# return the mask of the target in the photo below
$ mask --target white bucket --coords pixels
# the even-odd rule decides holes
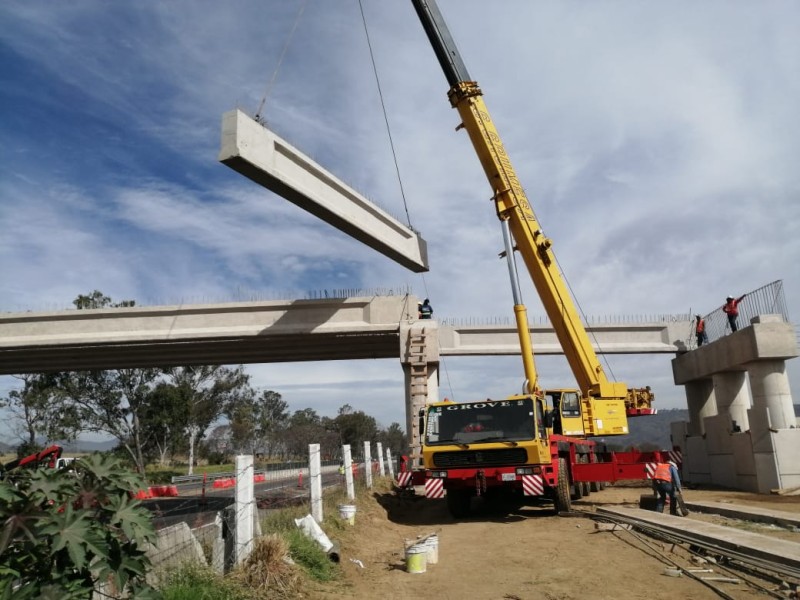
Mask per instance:
[[[408,573],[422,573],[426,572],[427,564],[428,546],[424,543],[411,545],[405,549],[406,567]]]
[[[438,535],[434,534],[427,538],[425,543],[427,547],[427,564],[438,564]]]
[[[341,518],[348,522],[350,525],[354,525],[355,516],[356,512],[356,505],[346,505],[338,505],[339,514]]]

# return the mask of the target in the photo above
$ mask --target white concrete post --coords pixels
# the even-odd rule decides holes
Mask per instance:
[[[386,460],[388,468],[388,471],[391,478],[394,479],[394,471],[392,457],[390,448],[387,448],[385,452],[386,452]]]
[[[319,444],[309,444],[309,482],[311,502],[311,514],[317,523],[321,525],[323,518],[322,489],[320,446]]]
[[[377,442],[377,450],[379,465],[379,472],[381,477],[385,476],[384,460],[382,444],[381,442]]]
[[[236,474],[235,501],[235,518],[236,522],[235,535],[236,544],[235,551],[235,564],[241,564],[251,553],[253,547],[255,502],[254,491],[254,459],[252,455],[238,455],[235,460]]]
[[[364,441],[364,453],[365,475],[366,487],[371,490],[372,487],[372,470],[371,447],[369,441]]]
[[[345,472],[345,478],[347,495],[350,500],[354,500],[355,496],[351,452],[350,444],[342,445],[343,453],[343,461]]]

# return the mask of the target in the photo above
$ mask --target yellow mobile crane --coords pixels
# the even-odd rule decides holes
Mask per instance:
[[[428,497],[441,497],[446,489],[449,507],[455,517],[467,513],[470,497],[500,487],[519,489],[527,496],[544,496],[555,500],[557,510],[569,510],[569,485],[578,490],[581,482],[616,481],[622,471],[614,472],[610,465],[626,464],[625,473],[630,478],[646,477],[644,464],[654,456],[610,455],[586,437],[628,434],[627,416],[653,413],[650,388],[629,389],[625,383],[609,381],[593,348],[555,261],[551,240],[544,235],[486,107],[480,86],[470,77],[435,1],[431,0],[411,0],[450,86],[448,98],[461,117],[459,128],[467,131],[491,187],[497,215],[501,224],[513,296],[515,316],[528,392],[499,401],[488,400],[475,403],[438,403],[427,406],[421,415],[423,471],[414,472],[413,483],[424,483]],[[526,310],[522,302],[514,255],[516,250],[522,257],[576,379],[579,389],[543,390],[539,388]],[[412,484],[412,473],[400,478],[401,484]]]

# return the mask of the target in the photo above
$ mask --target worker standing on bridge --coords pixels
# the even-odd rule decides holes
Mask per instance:
[[[736,300],[733,296],[727,296],[725,305],[722,308],[723,312],[727,314],[731,332],[737,332],[738,305],[747,294],[744,294]]]
[[[427,297],[419,307],[419,319],[432,319],[433,309],[428,298]]]
[[[696,323],[695,328],[697,340],[697,346],[700,347],[704,344],[708,343],[707,335],[705,329],[705,322],[701,315],[697,314],[696,317]]]
[[[670,515],[678,516],[676,496],[681,490],[681,483],[675,462],[669,462],[657,463],[653,479],[653,486],[658,495],[656,503],[656,512],[662,513],[667,495],[669,495],[670,501]]]

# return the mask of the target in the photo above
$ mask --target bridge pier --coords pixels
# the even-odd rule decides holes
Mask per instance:
[[[439,367],[439,327],[437,322],[432,320],[413,320],[400,323],[400,356],[405,382],[406,429],[408,436],[411,465],[415,467],[422,465],[421,448],[421,433],[419,414],[429,404],[439,401],[438,389],[439,385],[438,371]]]
[[[689,423],[673,423],[671,429],[673,442],[683,453],[683,478],[692,483],[711,483],[737,489],[767,493],[773,489],[800,486],[800,437],[784,362],[799,355],[793,327],[777,315],[762,315],[754,318],[749,327],[692,351],[681,354],[672,361],[675,385],[685,385],[690,418]]]

